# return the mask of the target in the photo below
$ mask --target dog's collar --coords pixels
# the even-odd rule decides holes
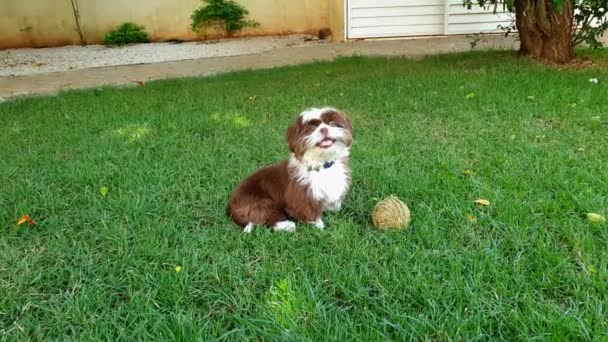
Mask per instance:
[[[328,169],[332,167],[335,163],[335,161],[327,161],[321,165],[313,166],[308,166],[307,170],[310,172],[314,171],[318,172],[322,169]]]

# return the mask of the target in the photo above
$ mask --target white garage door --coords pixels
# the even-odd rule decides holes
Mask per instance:
[[[476,5],[470,11],[462,6],[462,0],[348,0],[348,38],[371,38],[411,36],[463,34],[500,32],[499,25],[507,26],[511,21],[510,14],[502,10],[502,5],[499,5],[497,14],[493,14],[493,8],[482,8]]]

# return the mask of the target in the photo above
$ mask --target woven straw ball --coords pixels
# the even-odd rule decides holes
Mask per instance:
[[[372,212],[372,221],[374,226],[379,230],[398,229],[405,229],[409,224],[411,220],[410,211],[406,204],[394,196],[387,197],[389,198],[384,199],[377,203]]]

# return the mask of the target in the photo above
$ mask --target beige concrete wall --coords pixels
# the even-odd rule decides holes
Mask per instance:
[[[69,0],[0,0],[0,48],[13,47],[46,46],[75,44],[79,42],[78,34],[74,31],[75,24],[71,6]]]
[[[133,21],[144,26],[154,41],[160,41],[170,39],[191,40],[201,38],[189,30],[190,16],[193,10],[202,4],[199,0],[78,0],[82,27],[87,43],[99,43],[105,32],[126,21]],[[0,39],[0,48],[17,47],[32,47],[53,46],[79,43],[79,39],[70,0],[0,0]],[[239,0],[250,12],[250,18],[262,24],[257,28],[244,30],[240,35],[267,35],[297,33],[315,33],[324,28],[342,29],[343,23],[343,14],[338,13],[344,0]],[[342,31],[338,37],[344,36]]]
[[[345,0],[329,0],[329,27],[332,33],[333,40],[339,41],[343,41],[345,38],[345,10]]]
[[[196,38],[189,30],[189,16],[200,2],[196,0],[78,0],[86,39],[90,43],[98,43],[102,38],[104,34],[124,22],[131,21],[144,26],[153,40],[180,39],[186,40]],[[65,0],[49,0],[53,1],[67,1]]]

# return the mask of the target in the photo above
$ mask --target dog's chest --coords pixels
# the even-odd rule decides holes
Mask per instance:
[[[307,175],[306,183],[308,183],[312,196],[315,200],[322,201],[326,203],[332,203],[340,201],[343,198],[349,187],[349,172],[346,166],[341,162],[336,162],[334,165],[328,168],[322,168],[317,172],[309,172]]]

